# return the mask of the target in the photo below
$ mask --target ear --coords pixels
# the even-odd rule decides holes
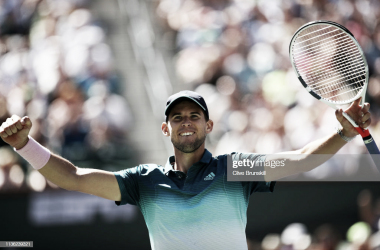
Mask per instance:
[[[163,122],[161,127],[163,135],[169,137],[170,135],[170,133],[168,125],[166,122]]]
[[[206,123],[206,132],[207,134],[211,132],[213,129],[213,122],[210,118]]]

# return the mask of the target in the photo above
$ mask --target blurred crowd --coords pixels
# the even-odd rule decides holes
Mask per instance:
[[[125,138],[132,121],[128,105],[122,94],[123,89],[118,76],[114,70],[113,57],[110,47],[105,41],[106,34],[101,22],[96,20],[88,8],[90,0],[1,0],[0,5],[0,124],[13,114],[21,116],[28,115],[33,123],[31,134],[35,139],[55,152],[73,161],[88,162],[83,167],[104,168],[107,161],[126,158],[128,152],[125,148]],[[4,142],[0,139],[0,191],[18,190],[23,187],[38,191],[42,190],[47,186],[44,178],[16,155],[10,147],[6,147]]]
[[[333,110],[326,105],[317,101],[306,92],[296,77],[289,59],[289,43],[294,32],[305,23],[316,20],[331,20],[346,26],[354,35],[362,46],[369,64],[370,76],[366,99],[371,105],[372,121],[371,132],[375,139],[380,140],[380,38],[380,2],[375,0],[270,0],[157,0],[156,11],[168,34],[176,34],[176,55],[175,66],[179,80],[187,87],[204,95],[208,103],[211,118],[214,122],[214,131],[209,136],[209,147],[216,154],[226,153],[236,151],[266,153],[273,153],[299,149],[311,141],[327,135],[339,127]],[[340,152],[346,154],[367,152],[359,135],[355,140],[344,147]]]
[[[373,197],[370,191],[365,189],[360,192],[358,196],[357,202],[360,221],[353,224],[344,232],[336,227],[332,224],[323,224],[316,228],[312,233],[308,230],[307,226],[301,223],[293,223],[286,226],[281,234],[270,233],[265,236],[261,242],[247,239],[249,250],[336,250],[376,250],[380,249],[380,198]]]

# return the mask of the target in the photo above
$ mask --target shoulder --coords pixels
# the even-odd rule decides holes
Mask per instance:
[[[163,166],[157,164],[149,163],[147,164],[141,164],[137,167],[140,169],[146,171],[152,171],[156,169],[163,169]]]
[[[141,164],[140,166],[139,164],[139,168],[141,172],[141,174],[149,174],[155,172],[164,172],[164,167],[160,165],[154,164]]]
[[[236,154],[238,153],[234,152],[230,152],[232,153],[220,154],[222,155],[213,156],[213,159],[216,160],[220,160],[227,159],[227,158],[235,155]]]
[[[232,160],[236,161],[241,160],[247,159],[252,160],[257,160],[264,161],[266,157],[266,155],[265,154],[253,153],[234,152],[233,152],[231,154]]]
[[[140,164],[138,166],[122,170],[116,172],[114,173],[123,177],[134,175],[132,176],[141,176],[148,175],[151,173],[156,171],[163,172],[164,170],[163,166],[155,164]]]

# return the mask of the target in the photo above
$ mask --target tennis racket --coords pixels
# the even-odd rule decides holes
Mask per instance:
[[[333,108],[337,110],[339,105],[345,105],[351,103],[362,96],[360,105],[363,105],[368,82],[368,66],[362,50],[357,41],[348,29],[341,25],[330,21],[316,21],[305,24],[296,31],[291,40],[289,49],[290,59],[294,70],[299,80],[309,93],[314,97]],[[358,125],[349,115],[343,112],[344,117],[351,123],[362,137],[367,148],[380,172],[380,163],[375,159],[375,155],[380,153],[378,148],[368,129],[362,129]]]

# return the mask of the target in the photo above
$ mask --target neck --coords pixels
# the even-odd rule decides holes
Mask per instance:
[[[191,153],[186,153],[182,152],[175,148],[174,149],[175,159],[175,163],[173,169],[181,171],[185,173],[189,170],[192,165],[200,161],[204,153],[205,149],[204,143],[201,147],[200,147],[195,151]]]

